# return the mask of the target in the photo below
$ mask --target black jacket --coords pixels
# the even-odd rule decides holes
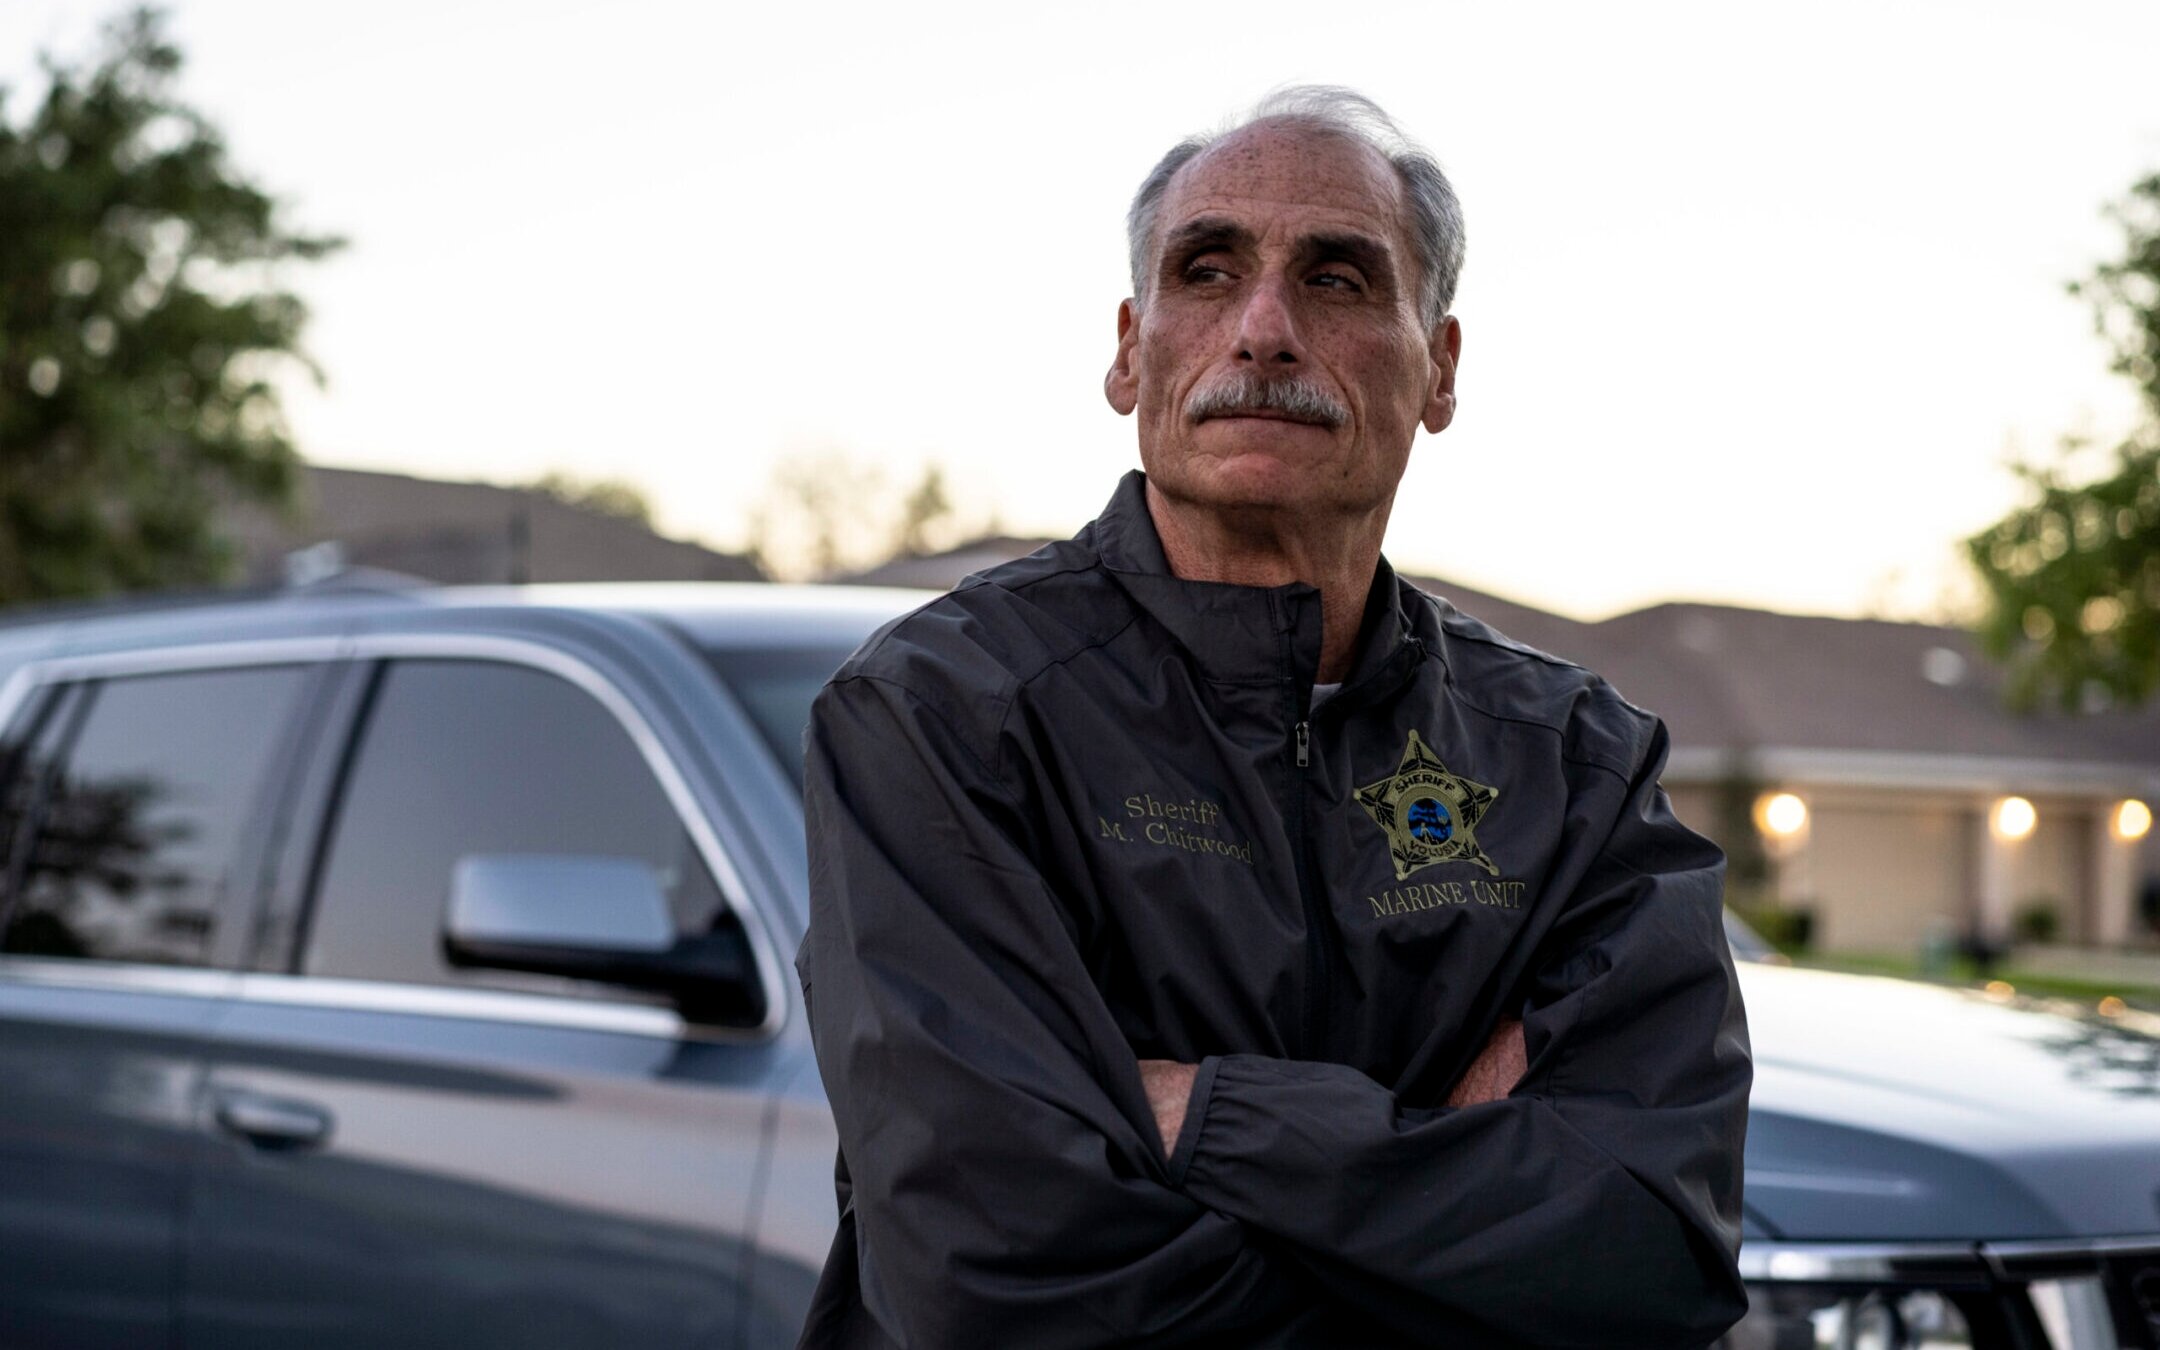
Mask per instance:
[[[1675,820],[1660,786],[1665,728],[1589,672],[1513,642],[1378,568],[1351,674],[1335,697],[1309,707],[1321,640],[1318,591],[1189,582],[1169,574],[1136,472],[1080,536],[979,576],[883,630],[850,659],[817,700],[806,744],[812,915],[798,964],[839,1135],[842,1222],[804,1337],[804,1346],[1027,1347],[1157,1345],[1702,1346],[1744,1309],[1735,1260],[1750,1054],[1720,907],[1721,853]],[[1453,1109],[1442,1103],[1501,1018],[1523,1019],[1530,1068],[1508,1100]],[[1180,1146],[1166,1165],[1136,1065],[1139,1057],[1201,1064]]]

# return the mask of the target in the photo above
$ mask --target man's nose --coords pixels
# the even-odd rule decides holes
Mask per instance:
[[[1301,363],[1304,358],[1284,279],[1270,276],[1262,279],[1250,289],[1240,314],[1237,337],[1239,360],[1265,365]]]

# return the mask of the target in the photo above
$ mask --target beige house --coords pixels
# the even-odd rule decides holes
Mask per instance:
[[[2149,828],[2151,808],[2160,802],[2160,708],[2016,715],[2001,704],[2001,678],[1962,630],[1932,625],[1789,615],[1729,606],[1670,603],[1586,624],[1427,577],[1417,582],[1511,637],[1601,672],[1630,700],[1665,717],[1674,744],[1664,781],[1678,814],[1736,855],[1753,846],[1769,854],[1768,890],[1778,903],[1813,913],[1815,943],[1826,950],[1913,950],[1930,937],[1979,932],[1998,939],[2013,935],[2028,910],[2048,911],[2058,940],[2089,946],[2160,946],[2160,833]],[[1032,550],[1042,541],[999,538],[931,557],[898,560],[856,580],[946,589],[965,575]]]
[[[1759,808],[1750,812],[1773,857],[1775,892],[1785,903],[1814,910],[1817,943],[1830,950],[1911,949],[1935,930],[2011,935],[2026,910],[2050,911],[2058,939],[2083,946],[2160,943],[2147,893],[2160,885],[2160,843],[2149,828],[2151,805],[2160,801],[2160,708],[2018,715],[2002,706],[2002,678],[1961,629],[1919,624],[1785,615],[1734,607],[1674,603],[1579,626],[1556,651],[1601,671],[1630,699],[1665,715],[1676,745],[1665,781],[1680,815],[1707,829],[1721,822],[1737,784],[1754,789]],[[1798,801],[1766,809],[1778,793]]]

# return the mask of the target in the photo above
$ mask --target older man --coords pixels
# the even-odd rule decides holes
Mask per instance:
[[[1077,538],[983,575],[883,630],[820,695],[806,747],[813,918],[798,962],[840,1138],[841,1226],[804,1339],[808,1346],[1704,1346],[1743,1310],[1735,1262],[1749,1052],[1719,905],[1720,853],[1676,822],[1659,787],[1665,730],[1592,674],[1507,639],[1394,576],[1379,547],[1417,427],[1439,433],[1453,418],[1461,328],[1448,311],[1463,248],[1460,215],[1446,179],[1372,104],[1343,90],[1280,93],[1228,133],[1179,145],[1149,174],[1130,211],[1134,295],[1120,306],[1108,401],[1137,420],[1142,465]]]

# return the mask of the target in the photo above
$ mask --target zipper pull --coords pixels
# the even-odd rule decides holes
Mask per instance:
[[[1295,725],[1295,763],[1300,768],[1309,767],[1309,721],[1301,720]]]

